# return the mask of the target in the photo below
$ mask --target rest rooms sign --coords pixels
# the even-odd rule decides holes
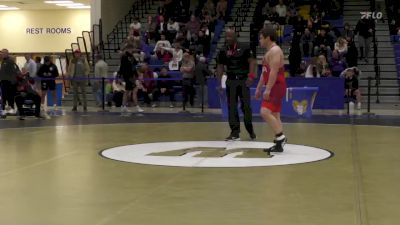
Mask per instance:
[[[72,33],[72,29],[69,27],[53,28],[55,27],[41,28],[34,28],[28,27],[25,32],[27,33],[25,34],[33,35],[48,34],[55,35],[70,34]]]

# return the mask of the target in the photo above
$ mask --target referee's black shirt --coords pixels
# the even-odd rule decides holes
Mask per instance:
[[[253,52],[250,48],[250,46],[242,43],[238,43],[234,46],[227,46],[220,50],[217,60],[218,64],[226,65],[227,69],[226,68],[226,73],[229,79],[247,79],[248,77],[250,67],[249,60],[250,59],[254,58]]]

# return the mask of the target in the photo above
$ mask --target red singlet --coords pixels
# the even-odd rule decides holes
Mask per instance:
[[[278,72],[276,81],[272,88],[270,93],[270,97],[268,101],[264,100],[263,100],[262,104],[262,108],[266,108],[276,113],[281,112],[282,106],[282,101],[286,94],[286,87],[287,89],[284,71],[284,67],[280,68]],[[264,63],[263,64],[263,71],[262,75],[265,83],[264,82],[265,86],[268,82],[271,70],[271,69],[268,64]]]

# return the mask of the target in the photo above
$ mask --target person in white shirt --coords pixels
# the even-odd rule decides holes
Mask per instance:
[[[37,72],[39,68],[38,67],[37,63],[33,60],[32,55],[33,54],[26,54],[25,56],[26,62],[24,65],[25,70],[28,72],[30,77],[33,78],[37,77]],[[34,86],[35,91],[37,91],[40,95],[41,89],[41,82],[38,80],[36,80]]]
[[[24,66],[24,67],[27,71],[28,73],[29,71],[29,76],[33,78],[37,76],[37,66],[36,62],[32,59],[32,55],[30,54],[26,54],[25,56],[26,62]]]
[[[276,11],[279,16],[280,24],[283,25],[285,23],[287,15],[287,8],[285,4],[284,6],[283,0],[279,0],[279,4],[275,6]]]
[[[167,26],[168,35],[168,39],[170,42],[174,40],[178,31],[180,30],[180,27],[178,22],[176,22],[174,18],[171,18],[168,23]]]
[[[139,22],[139,18],[137,17],[132,21],[134,22],[130,24],[130,30],[132,35],[135,31],[140,33],[141,27],[141,23]]]
[[[183,51],[180,46],[179,43],[175,43],[174,46],[174,48],[162,47],[162,49],[163,49],[170,52],[173,56],[172,59],[169,64],[169,69],[172,70],[179,70],[179,64],[182,60],[183,56]]]
[[[160,51],[162,47],[172,48],[171,47],[171,45],[169,41],[165,39],[167,38],[166,37],[164,33],[161,34],[161,39],[157,42],[153,51],[155,52]]]
[[[103,59],[102,55],[99,54],[95,56],[97,61],[95,65],[95,72],[94,74],[95,78],[108,78],[108,65]],[[102,86],[103,88],[102,80],[95,80],[93,83],[92,87],[93,89],[93,93],[96,100],[97,106],[102,106],[103,100],[103,93]]]

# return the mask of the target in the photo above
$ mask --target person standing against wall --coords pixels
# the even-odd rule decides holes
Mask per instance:
[[[90,69],[89,64],[86,58],[82,56],[81,51],[79,50],[75,50],[74,53],[74,58],[70,61],[68,69],[68,73],[70,77],[74,79],[71,82],[73,89],[74,94],[73,95],[73,107],[72,111],[77,112],[78,97],[79,90],[82,94],[83,106],[83,110],[87,112],[87,108],[86,91],[87,81],[86,79],[90,73]]]
[[[14,100],[16,92],[17,77],[20,72],[19,68],[10,56],[8,49],[3,49],[0,53],[0,59],[2,59],[0,71],[0,79],[2,98],[2,115],[11,114],[15,114],[16,112],[14,106],[15,101]],[[6,102],[10,108],[9,110],[5,111],[5,106]]]
[[[97,54],[96,57],[97,63],[96,61],[95,68],[95,72],[94,74],[96,79],[107,78],[108,76],[108,64],[104,61],[102,56],[101,54]],[[103,87],[102,80],[95,80],[92,85],[93,85],[93,93],[95,97],[97,105],[98,107],[102,106],[103,102],[106,99],[103,99],[103,91],[104,93]]]
[[[191,106],[193,107],[194,105],[194,96],[195,92],[194,87],[194,74],[195,64],[193,59],[191,55],[187,53],[184,53],[182,63],[180,70],[182,73],[183,80],[182,81],[184,99],[184,103],[183,101],[184,107],[185,107],[189,99],[189,101]]]

